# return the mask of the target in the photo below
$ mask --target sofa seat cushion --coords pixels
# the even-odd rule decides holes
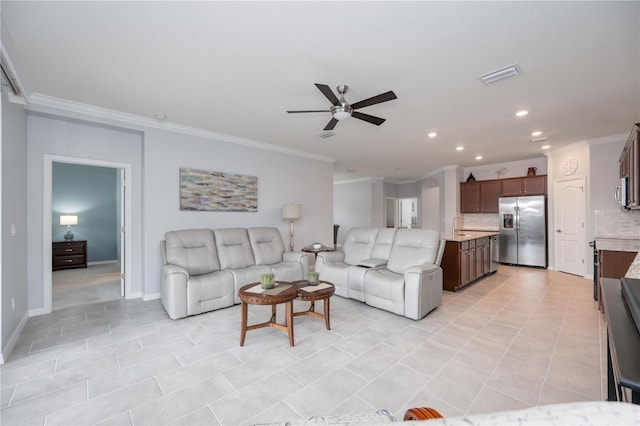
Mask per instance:
[[[235,303],[240,303],[240,300],[238,296],[238,292],[241,287],[247,284],[259,282],[261,274],[267,274],[272,272],[272,270],[269,266],[263,265],[254,265],[247,268],[229,269],[227,271],[232,274],[235,288],[234,293],[234,297]]]
[[[404,315],[404,303],[405,299],[404,288],[405,281],[403,275],[397,274],[386,269],[373,269],[367,271],[364,279],[365,293],[365,302],[369,305],[392,312],[399,315]]]
[[[215,242],[218,253],[218,257],[221,269],[242,269],[254,265],[255,262],[246,228],[227,228],[225,229],[217,229],[213,230],[215,238]]]
[[[218,260],[217,249],[214,240],[214,233],[209,229],[192,229],[190,230],[169,231],[165,235],[165,245],[164,249],[167,263],[177,265],[183,268],[191,275],[198,275],[207,274],[221,269]]]
[[[216,309],[232,306],[234,303],[234,279],[232,274],[227,271],[218,271],[209,274],[190,277],[187,287],[187,315],[194,315]]]

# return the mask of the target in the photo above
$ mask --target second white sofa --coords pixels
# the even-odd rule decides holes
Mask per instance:
[[[321,278],[334,284],[336,289],[334,294],[359,300],[369,305],[413,319],[419,320],[442,303],[442,271],[440,264],[444,250],[445,242],[437,231],[416,229],[365,228],[352,228],[347,235],[342,251],[318,253],[315,267]]]

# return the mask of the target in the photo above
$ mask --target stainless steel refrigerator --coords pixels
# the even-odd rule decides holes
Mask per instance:
[[[547,268],[547,244],[546,209],[545,196],[523,196],[521,197],[504,197],[499,199],[499,220],[500,224],[499,245],[499,263],[540,267]]]

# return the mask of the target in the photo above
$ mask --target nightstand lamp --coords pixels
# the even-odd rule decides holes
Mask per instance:
[[[72,231],[71,230],[71,225],[77,225],[78,221],[78,219],[76,215],[63,215],[61,216],[60,217],[60,225],[67,225],[67,231],[64,235],[65,242],[66,241],[73,241],[74,235]]]

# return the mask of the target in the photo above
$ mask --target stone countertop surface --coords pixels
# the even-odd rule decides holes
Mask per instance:
[[[498,231],[474,231],[462,230],[453,235],[450,233],[445,233],[441,234],[441,238],[445,239],[447,241],[459,242],[473,240],[480,238],[487,237],[500,234]]]
[[[619,251],[636,252],[640,252],[640,239],[631,239],[609,238],[601,238],[595,237],[596,245],[596,250]]]
[[[624,277],[632,278],[635,278],[640,279],[640,253],[638,253],[635,258]]]

